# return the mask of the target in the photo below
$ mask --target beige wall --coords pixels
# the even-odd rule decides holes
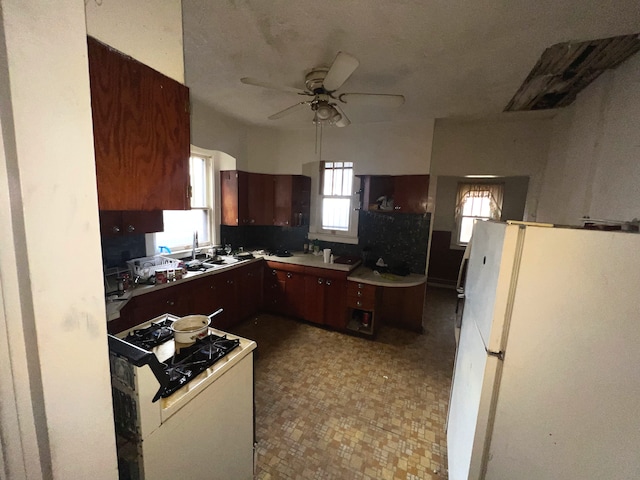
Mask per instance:
[[[581,93],[573,105],[562,111],[553,122],[554,127],[548,163],[544,176],[537,215],[540,221],[565,224],[578,224],[584,215],[599,219],[630,220],[640,217],[640,144],[638,140],[640,121],[640,83],[638,79],[640,68],[640,55],[636,55],[616,69],[605,73]]]
[[[181,0],[137,0],[133,3],[129,0],[86,0],[86,22],[87,34],[130,56],[181,83],[185,83],[184,66]]]
[[[89,85],[84,4],[75,0],[61,0],[51,3],[34,0],[1,0],[2,26],[0,68],[2,143],[0,177],[0,307],[0,363],[2,371],[0,386],[0,446],[2,454],[1,479],[117,479],[117,468],[108,358]]]
[[[530,180],[528,190],[525,218],[529,220],[535,220],[537,202],[548,153],[549,138],[551,133],[551,122],[549,118],[540,118],[540,114],[504,114],[497,118],[464,120],[448,119],[437,120],[434,132],[430,192],[436,194],[438,176],[492,175],[505,176],[528,176]]]
[[[322,134],[321,157],[316,152],[316,131],[312,126],[298,129],[280,130],[273,128],[254,127],[249,129],[247,150],[248,166],[251,171],[267,173],[289,173],[298,174],[302,172],[302,165],[320,160],[353,161],[356,174],[428,174],[430,169],[433,132],[433,120],[420,123],[408,123],[398,124],[376,123],[353,124],[343,128],[324,128]]]

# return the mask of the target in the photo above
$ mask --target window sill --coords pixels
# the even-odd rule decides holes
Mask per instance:
[[[358,237],[354,237],[345,235],[331,234],[321,233],[309,232],[309,239],[312,240],[317,239],[323,241],[333,242],[338,243],[353,244],[357,245],[359,241]]]

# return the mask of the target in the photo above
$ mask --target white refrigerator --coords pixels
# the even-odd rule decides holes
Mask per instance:
[[[640,479],[640,234],[480,222],[474,230],[465,291],[465,301],[459,345],[456,357],[447,430],[449,479],[529,480],[562,479]]]

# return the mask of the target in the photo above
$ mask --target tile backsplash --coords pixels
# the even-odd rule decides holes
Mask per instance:
[[[367,266],[373,266],[378,259],[382,258],[392,271],[424,274],[425,270],[430,221],[430,214],[418,214],[386,213],[361,211],[359,215],[359,245],[320,241],[321,248],[331,248],[335,256],[345,255],[361,257]],[[242,246],[247,249],[261,248],[271,251],[279,250],[301,251],[309,227],[249,226],[234,227],[221,225],[220,244],[230,243],[234,249]],[[115,237],[102,237],[102,249],[103,263],[108,267],[126,267],[126,260],[146,256],[145,235],[124,235]]]
[[[430,221],[430,214],[418,214],[386,213],[361,211],[359,217],[359,245],[320,241],[321,248],[331,248],[336,256],[345,255],[362,257],[366,265],[373,266],[378,259],[382,258],[392,271],[424,274],[425,270]],[[222,225],[221,230],[221,244],[230,243],[235,248],[242,246],[246,248],[263,248],[268,250],[285,249],[292,251],[301,251],[309,227],[245,226],[235,227]]]

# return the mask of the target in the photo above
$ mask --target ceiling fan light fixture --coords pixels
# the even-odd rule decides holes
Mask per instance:
[[[326,103],[320,103],[317,108],[316,113],[318,120],[322,121],[326,121],[331,119],[334,114],[335,110],[330,104]]]

